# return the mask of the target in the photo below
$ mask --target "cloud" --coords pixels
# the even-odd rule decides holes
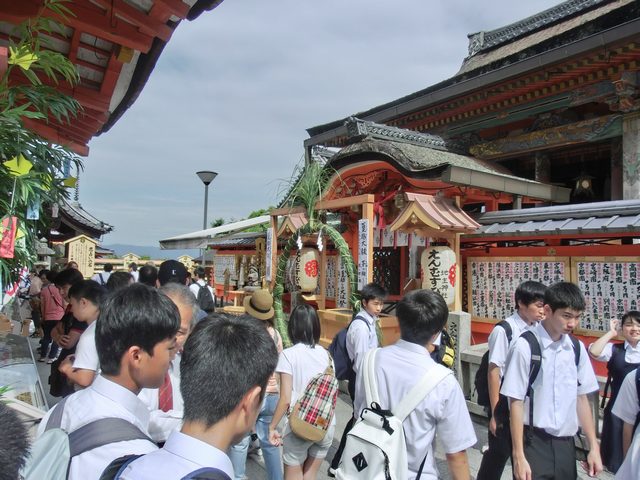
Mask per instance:
[[[289,179],[304,152],[305,129],[349,116],[433,85],[454,75],[467,54],[467,33],[494,29],[538,12],[558,3],[552,0],[476,2],[469,0],[397,0],[393,2],[373,2],[365,0],[324,0],[320,2],[295,1],[229,0],[194,21],[180,23],[138,100],[109,132],[93,140],[80,182],[81,202],[93,215],[115,226],[115,231],[104,238],[105,243],[157,245],[158,240],[199,229],[202,225],[204,187],[194,172],[205,169],[220,173],[209,188],[209,220],[220,217],[239,219],[260,208],[275,204],[284,190],[281,179]]]

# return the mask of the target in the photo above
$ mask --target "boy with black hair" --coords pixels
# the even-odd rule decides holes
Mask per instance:
[[[69,381],[75,385],[75,390],[88,387],[93,381],[99,368],[99,364],[95,340],[96,321],[99,315],[101,302],[106,294],[106,289],[93,280],[83,280],[70,288],[68,296],[74,318],[88,325],[79,338],[74,354],[67,356],[60,364],[58,368],[61,373],[66,376]]]
[[[113,271],[113,265],[110,263],[105,263],[103,266],[103,272],[96,273],[92,276],[91,280],[95,281],[101,285],[105,287]]]
[[[388,293],[385,288],[375,283],[369,283],[363,287],[360,293],[361,299],[361,309],[348,326],[346,338],[346,348],[349,358],[353,363],[353,378],[348,379],[348,391],[353,404],[355,394],[355,378],[358,361],[366,352],[379,346],[376,328],[377,322]],[[340,462],[348,433],[356,421],[354,409],[354,414],[345,427],[339,446],[332,460],[327,474],[332,477]]]
[[[206,281],[206,272],[204,267],[198,265],[193,272],[193,282],[189,286],[190,291],[192,292],[198,301],[199,308],[208,313],[212,313],[215,309],[215,294],[213,289]]]
[[[249,318],[227,318],[219,316],[216,320],[210,318],[200,321],[185,343],[181,364],[181,390],[184,402],[184,421],[181,431],[172,433],[162,449],[133,461],[124,470],[120,478],[126,480],[159,479],[179,479],[194,471],[216,469],[221,471],[220,478],[233,478],[233,469],[230,460],[225,452],[247,434],[254,426],[263,400],[267,383],[275,368],[278,356],[273,340],[260,321]]]
[[[495,409],[499,399],[500,386],[509,349],[522,332],[531,328],[544,318],[544,297],[547,287],[542,283],[535,281],[527,281],[520,284],[515,291],[514,297],[516,309],[512,315],[494,327],[489,337],[488,367],[487,378],[490,405],[489,410],[488,449],[484,454],[477,477],[478,480],[500,480],[507,460],[511,454],[511,445],[507,438],[501,437],[496,437],[496,430]]]
[[[436,434],[445,451],[451,477],[455,480],[470,479],[466,449],[476,444],[476,437],[461,388],[453,375],[447,375],[425,397],[403,422],[407,453],[407,479],[437,479],[438,475],[434,457],[434,439]],[[433,369],[446,368],[436,364],[431,357],[428,348],[442,330],[448,318],[448,309],[445,301],[439,293],[428,290],[410,291],[395,307],[402,338],[394,344],[375,351],[376,376],[381,409],[393,411],[420,379]],[[364,387],[364,373],[361,359],[356,383],[355,412],[358,416],[367,405]]]
[[[138,282],[145,284],[154,288],[157,284],[158,274],[158,270],[155,266],[151,265],[144,265],[139,269],[139,273]]]
[[[577,478],[576,459],[574,437],[580,425],[591,447],[587,457],[587,473],[591,476],[597,475],[603,468],[592,415],[587,395],[598,390],[598,384],[584,345],[570,337],[571,333],[577,326],[585,307],[584,297],[577,286],[569,282],[558,282],[547,289],[544,300],[545,319],[516,340],[508,356],[501,392],[510,400],[510,428],[512,439],[512,458],[514,479],[543,478],[563,480]],[[529,393],[528,388],[530,371],[532,363],[532,346],[524,336],[532,333],[539,345],[541,354],[541,367]]]
[[[109,443],[79,454],[71,459],[68,479],[96,480],[111,461],[126,454],[143,454],[156,450],[157,446],[148,437],[149,412],[146,406],[136,396],[142,388],[159,388],[175,352],[176,334],[180,324],[178,310],[171,300],[154,289],[139,283],[114,293],[103,302],[95,335],[101,371],[91,386],[70,396],[62,403],[50,410],[41,423],[37,434],[41,435],[46,431],[51,413],[61,414],[59,427],[69,433],[100,419],[122,419],[133,425],[138,431],[138,438]]]
[[[29,442],[29,436],[24,422],[17,413],[4,403],[0,402],[0,436],[0,464],[0,478],[5,479],[16,479],[20,478],[20,470],[25,464],[30,449]]]

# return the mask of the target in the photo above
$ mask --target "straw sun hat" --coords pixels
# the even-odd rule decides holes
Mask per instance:
[[[261,289],[255,291],[252,295],[244,298],[243,304],[247,314],[248,314],[255,318],[262,320],[269,320],[274,316],[273,301],[273,297],[269,291],[265,289]]]

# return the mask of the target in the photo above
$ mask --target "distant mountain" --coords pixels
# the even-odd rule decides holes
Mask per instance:
[[[113,250],[118,258],[129,253],[133,253],[139,256],[147,256],[153,259],[174,259],[183,255],[189,255],[195,258],[200,256],[200,251],[197,249],[165,250],[152,246],[144,246],[124,244],[105,244],[101,247],[108,249]]]

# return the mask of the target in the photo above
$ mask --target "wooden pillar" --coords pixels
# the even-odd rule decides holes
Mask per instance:
[[[275,284],[277,273],[278,242],[277,237],[278,215],[271,215],[270,222],[270,226],[272,234],[271,237],[271,278],[269,282],[270,291],[273,291]],[[265,265],[269,260],[270,259],[265,259]]]
[[[623,176],[622,163],[623,151],[622,138],[620,137],[613,138],[611,143],[610,176],[610,200],[621,200],[623,197]]]
[[[513,206],[512,206],[514,210],[521,209],[522,207],[522,196],[520,195],[514,195],[513,198]]]
[[[462,259],[460,249],[460,241],[461,233],[455,233],[453,239],[453,249],[454,249],[457,266],[456,273],[456,281],[455,294],[454,311],[458,312],[462,310]]]
[[[640,112],[635,112],[624,116],[623,121],[623,137],[622,141],[623,149],[623,156],[622,160],[623,166],[623,199],[640,199]]]
[[[543,183],[549,183],[551,178],[550,171],[550,159],[548,154],[544,152],[536,152],[534,159],[535,161],[535,181]]]
[[[325,245],[321,252],[320,265],[320,285],[319,298],[317,298],[317,304],[319,310],[325,310],[326,306],[326,290],[327,278],[326,274],[327,270],[327,255],[326,240]]]
[[[452,238],[453,242],[453,250],[454,250],[457,267],[456,272],[455,300],[454,305],[454,311],[462,311],[462,268],[461,263],[462,259],[460,249],[460,241],[461,233],[455,233]],[[461,203],[461,198],[456,195],[455,200],[456,206],[460,207]]]
[[[8,48],[6,47],[0,47],[0,77],[4,76],[8,68]]]

